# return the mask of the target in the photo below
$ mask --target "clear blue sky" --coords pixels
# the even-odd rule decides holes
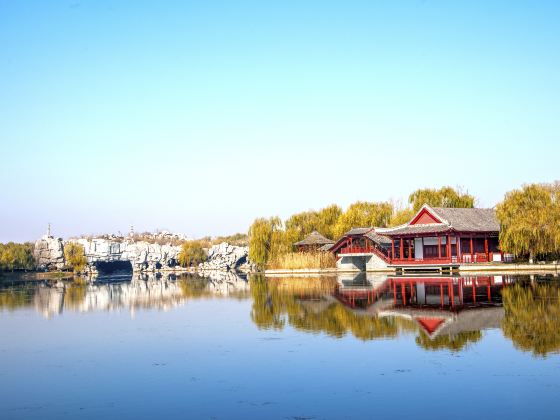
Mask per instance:
[[[137,230],[167,229],[195,236],[245,232],[255,216],[285,216],[336,202],[343,207],[357,200],[403,199],[417,187],[462,186],[477,197],[481,206],[494,206],[505,192],[526,183],[560,179],[560,2],[547,1],[210,1],[188,2],[22,1],[0,0],[0,140],[1,150],[0,241],[31,240],[43,234],[49,221],[56,235],[126,231],[132,223]]]

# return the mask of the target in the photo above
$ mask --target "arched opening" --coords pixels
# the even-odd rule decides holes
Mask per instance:
[[[116,277],[127,276],[131,276],[133,271],[132,265],[130,261],[99,261],[95,263],[95,266],[99,276],[107,276]]]

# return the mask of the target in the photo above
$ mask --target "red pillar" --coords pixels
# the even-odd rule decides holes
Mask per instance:
[[[470,240],[470,249],[471,259],[471,263],[474,262],[474,255],[473,242],[473,238],[471,235]]]
[[[457,261],[460,262],[461,262],[461,238],[458,234],[456,237],[456,247]]]
[[[438,236],[438,258],[441,258],[441,238],[442,237]]]
[[[400,240],[400,259],[402,260],[404,257],[404,252],[403,254],[404,248],[404,241],[402,237]]]
[[[392,246],[391,259],[394,259],[395,249],[395,242],[394,238],[390,239],[392,240]]]
[[[488,244],[488,240],[486,236],[484,238],[484,245],[486,257],[487,262],[489,259]]]
[[[413,258],[411,258],[411,253],[412,249],[411,242],[412,241],[409,237],[408,244],[408,259],[409,261]]]
[[[447,235],[446,238],[446,255],[447,259],[451,260],[451,246],[450,235]]]

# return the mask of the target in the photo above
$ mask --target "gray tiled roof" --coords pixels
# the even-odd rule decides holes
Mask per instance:
[[[389,236],[398,235],[405,235],[428,233],[432,232],[437,233],[450,231],[467,232],[499,232],[500,226],[493,209],[465,208],[434,208],[424,205],[427,210],[443,222],[441,223],[423,224],[413,225],[407,224],[391,228],[376,229],[376,233]]]
[[[475,231],[486,232],[499,231],[500,227],[494,209],[482,208],[433,208],[435,213],[446,221],[457,231]]]
[[[322,235],[316,231],[311,232],[306,238],[301,241],[295,243],[294,245],[298,246],[307,245],[317,245],[334,244],[334,241],[327,238]]]

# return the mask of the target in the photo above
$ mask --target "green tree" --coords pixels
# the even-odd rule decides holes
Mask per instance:
[[[33,270],[35,263],[33,255],[33,244],[29,243],[18,243],[10,242],[6,244],[0,244],[0,270],[4,271],[23,270]]]
[[[203,247],[203,244],[199,241],[187,241],[182,244],[181,250],[178,256],[178,260],[179,264],[183,267],[197,266],[199,264],[207,260],[207,255]]]
[[[302,239],[314,231],[318,231],[327,238],[335,239],[335,234],[334,229],[337,222],[342,214],[342,209],[338,206],[333,204],[318,211],[313,210],[299,213],[292,215],[285,223],[285,228],[287,234],[294,243]]]
[[[415,213],[412,208],[401,208],[403,209],[396,210],[393,214],[390,220],[389,225],[389,226],[393,227],[405,224],[411,220]]]
[[[85,267],[87,263],[87,259],[85,255],[85,251],[84,246],[76,242],[69,242],[64,245],[64,254],[66,266],[70,268],[77,273],[81,272]]]
[[[268,218],[259,218],[254,221],[249,230],[249,259],[260,267],[263,268],[271,258],[282,253],[291,251],[292,246],[285,233],[280,218],[276,217]]]
[[[500,243],[503,250],[519,256],[528,256],[531,263],[537,254],[549,254],[560,251],[560,183],[553,184],[532,184],[523,186],[521,190],[514,190],[506,193],[504,200],[496,206],[496,213],[501,225],[500,236]]]
[[[447,186],[439,189],[419,189],[410,194],[409,201],[414,212],[416,212],[425,204],[435,207],[464,208],[473,208],[475,205],[475,198],[467,193],[463,193],[460,189],[454,189],[451,187]]]
[[[334,229],[336,237],[340,237],[347,231],[355,227],[387,227],[390,221],[393,211],[393,205],[388,202],[381,202],[377,203],[373,202],[366,202],[358,201],[358,202],[351,204],[346,211],[339,218]]]

